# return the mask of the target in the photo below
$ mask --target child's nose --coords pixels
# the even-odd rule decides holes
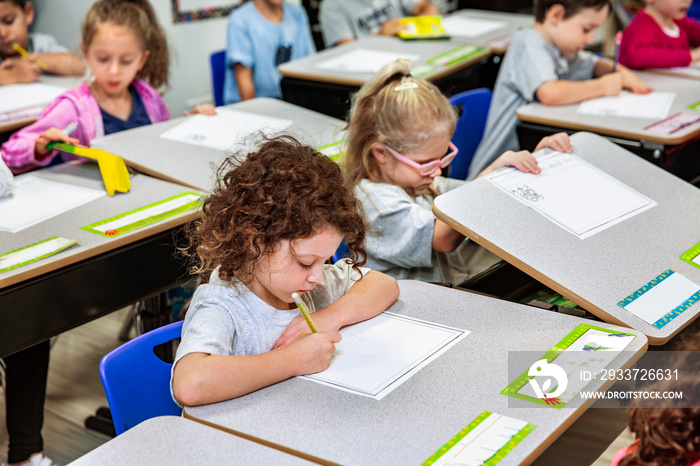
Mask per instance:
[[[313,284],[315,285],[320,284],[323,282],[323,264],[320,264],[320,267],[314,268],[307,278],[308,283]]]
[[[434,178],[441,175],[442,174],[442,170],[439,166],[434,172],[429,175],[432,178]]]
[[[593,44],[595,40],[595,31],[591,31],[587,33],[585,37],[586,45],[590,45],[589,46]]]

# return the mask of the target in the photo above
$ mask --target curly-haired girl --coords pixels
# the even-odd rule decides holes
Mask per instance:
[[[637,438],[631,446],[619,450],[614,457],[611,466],[646,466],[687,465],[700,466],[700,408],[698,404],[700,400],[700,378],[696,377],[700,369],[700,341],[697,331],[685,334],[685,338],[672,347],[676,352],[671,354],[669,367],[677,368],[674,380],[670,382],[664,381],[657,382],[649,387],[649,391],[674,391],[682,393],[682,399],[664,399],[654,400],[654,408],[645,407],[650,401],[633,401],[629,416],[629,429]]]
[[[187,314],[173,370],[172,389],[175,400],[185,405],[198,405],[234,398],[293,376],[318,372],[327,368],[340,336],[338,331],[341,327],[373,317],[386,309],[398,296],[398,287],[394,279],[378,272],[363,270],[365,226],[353,193],[344,186],[340,170],[335,163],[289,136],[281,136],[265,142],[241,162],[234,157],[229,158],[219,170],[220,182],[203,206],[203,217],[190,231],[190,251],[196,250],[196,273],[211,273],[209,282],[197,289]],[[319,332],[312,334],[297,310],[291,295],[300,294]],[[326,264],[344,238],[354,261],[344,260],[332,265]]]

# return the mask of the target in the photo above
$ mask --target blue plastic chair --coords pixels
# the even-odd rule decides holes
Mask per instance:
[[[215,52],[210,55],[210,62],[212,78],[212,84],[215,106],[220,106],[224,104],[223,100],[224,80],[225,73],[226,51],[222,49],[222,51]]]
[[[453,106],[463,106],[452,141],[460,151],[450,166],[450,178],[457,179],[466,179],[468,174],[471,161],[483,136],[492,95],[491,91],[487,87],[463,92],[452,96],[449,100]]]
[[[346,257],[350,257],[350,251],[344,239],[343,240],[336,251],[332,257],[333,263],[335,263],[342,259]]]
[[[116,433],[118,435],[145,420],[153,417],[165,415],[182,415],[182,410],[174,401],[170,392],[170,380],[172,364],[164,362],[155,355],[154,347],[180,337],[183,323],[179,321],[158,328],[139,336],[115,349],[103,357],[99,366],[100,375],[109,405]]]

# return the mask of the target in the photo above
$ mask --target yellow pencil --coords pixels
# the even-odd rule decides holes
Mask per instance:
[[[23,56],[28,58],[29,57],[29,53],[24,49],[16,43],[12,42],[11,47]],[[35,59],[35,63],[41,68],[44,70],[47,70],[47,65],[39,59]]]
[[[317,333],[317,330],[308,313],[303,303],[300,298],[299,294],[295,292],[291,295],[296,305],[304,317],[312,332],[313,333]]]

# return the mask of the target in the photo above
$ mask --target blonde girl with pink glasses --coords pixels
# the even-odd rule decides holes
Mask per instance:
[[[385,67],[361,88],[354,98],[347,129],[346,150],[343,165],[346,182],[361,201],[368,226],[367,242],[368,266],[398,278],[459,284],[467,277],[464,236],[434,216],[431,209],[434,197],[462,185],[465,181],[441,177],[442,172],[460,152],[450,141],[456,128],[457,114],[445,96],[431,83],[410,76],[410,62],[398,60]],[[483,171],[480,176],[505,166],[512,166],[524,172],[539,173],[536,159],[527,151],[507,151]],[[564,132],[542,139],[535,150],[547,147],[562,151],[571,151],[570,139]]]

